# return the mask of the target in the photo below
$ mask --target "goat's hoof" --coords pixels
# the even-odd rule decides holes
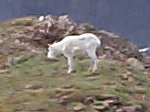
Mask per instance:
[[[77,70],[73,70],[71,71],[67,71],[66,74],[69,75],[72,73],[75,73],[76,71]]]
[[[72,73],[69,71],[67,71],[66,74],[69,75]]]
[[[92,75],[98,75],[99,74],[98,71],[94,71],[93,73],[92,71]]]

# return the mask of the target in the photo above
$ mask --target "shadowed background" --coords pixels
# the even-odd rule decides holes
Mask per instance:
[[[148,0],[96,0],[0,0],[0,19],[1,21],[6,20],[17,17],[31,15],[47,15],[45,14],[60,15],[67,14],[72,17],[74,21],[79,22],[86,22],[92,24],[98,28],[98,29],[102,29],[113,32],[122,36],[125,38],[129,39],[134,42],[140,47],[146,47],[150,45],[150,20],[150,15],[149,10],[150,12],[150,6],[149,8],[150,1]]]

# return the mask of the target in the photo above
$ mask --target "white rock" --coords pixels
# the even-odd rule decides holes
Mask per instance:
[[[44,20],[44,16],[40,16],[38,20],[40,21],[40,22]]]
[[[73,106],[73,110],[76,111],[80,111],[85,109],[85,107],[82,103],[78,103],[74,108]]]
[[[0,40],[0,44],[2,44],[4,42],[1,38]]]
[[[135,58],[128,58],[127,61],[128,65],[132,67],[132,69],[137,70],[144,70],[144,66],[140,61]]]

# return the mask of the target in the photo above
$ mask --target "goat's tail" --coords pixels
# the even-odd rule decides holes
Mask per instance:
[[[98,46],[101,46],[101,41],[98,39],[97,38]]]
[[[97,45],[98,43],[96,50],[96,55],[99,56],[100,54],[101,42],[99,38],[98,37],[94,39],[98,40],[97,41]]]
[[[94,37],[97,42],[99,48],[100,45],[101,47],[101,42],[99,38],[95,35],[92,37]]]

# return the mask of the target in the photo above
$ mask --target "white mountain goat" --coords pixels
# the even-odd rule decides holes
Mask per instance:
[[[92,61],[92,72],[96,72],[94,71],[97,70],[98,64],[98,60],[96,54],[96,48],[100,46],[101,44],[101,43],[97,36],[91,33],[85,33],[81,35],[68,36],[64,38],[64,39],[59,42],[55,43],[51,45],[49,44],[48,52],[47,57],[47,58],[54,59],[57,54],[62,54],[67,58],[68,62],[68,69],[67,74],[70,74],[73,70],[73,64],[74,66],[73,58],[75,54],[75,51],[80,50],[85,51],[91,59]]]

